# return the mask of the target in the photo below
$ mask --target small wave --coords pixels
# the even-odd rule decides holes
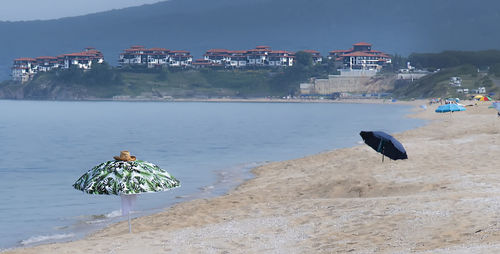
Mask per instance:
[[[76,235],[72,234],[57,234],[51,235],[33,236],[26,240],[22,240],[20,243],[24,246],[39,243],[49,241],[59,240],[73,237]]]
[[[105,215],[107,219],[108,218],[114,218],[122,216],[121,210],[115,210]]]
[[[207,192],[215,188],[215,186],[211,185],[207,186],[205,186],[198,188],[202,191]]]

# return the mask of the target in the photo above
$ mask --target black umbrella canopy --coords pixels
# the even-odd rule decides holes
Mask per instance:
[[[390,135],[384,132],[378,131],[361,131],[359,135],[363,138],[364,142],[376,151],[388,157],[393,160],[404,159],[408,159],[407,153],[403,146],[400,142]]]

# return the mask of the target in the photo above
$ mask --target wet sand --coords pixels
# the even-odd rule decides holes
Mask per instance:
[[[393,135],[405,145],[409,160],[381,162],[381,156],[366,145],[337,150],[293,160],[267,164],[253,170],[256,176],[228,194],[217,198],[196,200],[176,205],[161,213],[132,220],[134,233],[129,235],[127,221],[118,223],[79,241],[44,245],[25,249],[15,249],[12,253],[305,253],[500,253],[500,172],[497,161],[500,153],[500,119],[496,115],[496,110],[487,108],[490,103],[483,103],[464,112],[441,114],[434,113],[435,105],[426,110],[418,109],[414,117],[429,119],[430,123],[424,127]]]

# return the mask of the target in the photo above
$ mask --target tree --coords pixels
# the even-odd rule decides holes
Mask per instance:
[[[294,63],[299,67],[311,67],[313,64],[312,54],[302,51],[298,51],[295,55],[296,62]]]

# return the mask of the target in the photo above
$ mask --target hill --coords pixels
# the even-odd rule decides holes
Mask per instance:
[[[325,77],[329,74],[336,73],[333,62],[313,65],[311,54],[304,52],[297,52],[297,60],[295,66],[284,68],[264,68],[226,69],[222,67],[195,69],[165,68],[156,68],[150,69],[145,66],[132,66],[121,68],[113,67],[106,63],[93,65],[93,69],[86,71],[77,68],[63,69],[57,69],[47,72],[41,72],[35,75],[34,79],[24,84],[18,82],[8,81],[0,82],[0,99],[30,99],[53,100],[75,100],[110,99],[116,96],[124,98],[141,99],[195,98],[222,97],[236,97],[240,98],[295,95],[298,91],[300,82],[304,82],[312,77]]]
[[[57,55],[63,53],[78,51],[87,46],[93,46],[103,51],[108,62],[115,64],[120,51],[133,44],[190,50],[197,57],[210,48],[248,49],[260,44],[265,44],[277,49],[297,50],[304,49],[318,49],[325,55],[329,50],[349,48],[356,41],[368,41],[374,44],[375,49],[407,55],[413,52],[434,52],[446,49],[472,50],[500,48],[500,34],[494,33],[500,20],[498,13],[500,2],[493,0],[472,1],[466,0],[424,0],[420,1],[400,0],[373,1],[369,0],[251,0],[172,0],[155,4],[129,8],[76,17],[44,21],[10,22],[0,22],[0,80],[8,79],[9,69],[14,58],[25,56]]]
[[[394,94],[401,97],[412,98],[445,97],[458,97],[465,98],[469,96],[468,94],[460,93],[456,90],[463,89],[475,90],[481,87],[485,87],[487,92],[495,98],[500,98],[500,50],[487,50],[485,51],[445,51],[438,53],[428,53],[414,54],[410,55],[409,59],[414,66],[435,71],[434,73],[414,82],[402,81],[397,82]],[[450,77],[461,77],[461,87],[455,87],[450,85]]]

